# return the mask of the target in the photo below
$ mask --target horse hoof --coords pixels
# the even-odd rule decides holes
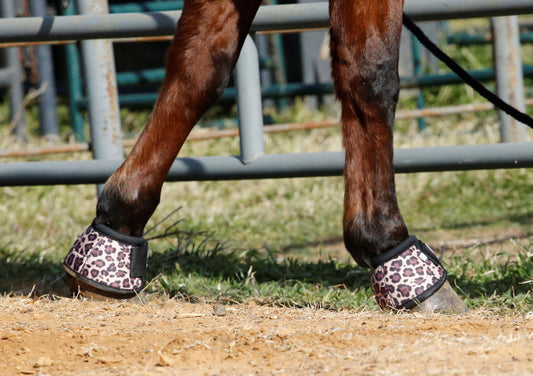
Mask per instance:
[[[464,303],[453,289],[447,280],[435,293],[422,302],[418,304],[409,311],[414,312],[431,313],[458,314],[469,312],[468,309]]]
[[[124,301],[141,304],[147,304],[146,296],[143,291],[137,293],[133,292],[129,293],[118,293],[102,290],[88,284],[72,275],[67,273],[66,276],[72,296],[85,298],[86,299],[96,301]]]

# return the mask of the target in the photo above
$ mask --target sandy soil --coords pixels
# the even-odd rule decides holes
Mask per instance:
[[[533,313],[517,317],[499,316],[485,312],[472,312],[459,316],[396,314],[374,312],[298,309],[252,306],[216,306],[159,299],[142,306],[130,303],[82,301],[64,298],[56,300],[15,297],[0,297],[0,375],[308,375],[325,374],[338,375],[375,374],[398,375],[496,375],[500,374],[521,375],[533,374]]]

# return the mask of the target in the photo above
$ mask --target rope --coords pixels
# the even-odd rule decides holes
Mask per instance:
[[[403,16],[403,23],[406,28],[411,31],[420,42],[420,43],[445,64],[467,84],[470,86],[482,96],[498,108],[517,120],[533,129],[533,119],[527,114],[520,111],[503,100],[489,90],[482,84],[474,78],[428,38],[420,28],[404,13]]]

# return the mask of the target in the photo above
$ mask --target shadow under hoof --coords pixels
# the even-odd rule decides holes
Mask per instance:
[[[457,293],[453,290],[448,281],[446,281],[439,290],[438,290],[430,297],[410,310],[412,312],[430,313],[431,312],[449,314],[459,314],[468,312],[468,309]]]
[[[67,273],[66,276],[72,296],[85,298],[89,300],[100,301],[125,301],[133,303],[147,304],[146,296],[143,291],[136,293],[126,293],[122,294],[105,291],[94,287],[75,277]]]

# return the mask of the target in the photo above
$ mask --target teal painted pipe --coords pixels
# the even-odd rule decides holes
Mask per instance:
[[[69,106],[73,131],[77,142],[85,142],[84,121],[80,109],[78,106],[79,101],[83,99],[82,79],[81,78],[80,60],[76,44],[65,44],[65,50],[67,61],[67,72],[69,96]],[[74,3],[72,1],[64,11],[64,15],[75,15]]]
[[[411,46],[413,61],[413,73],[414,77],[419,77],[423,76],[422,64],[420,56],[420,44],[416,37],[411,33]],[[416,100],[417,109],[421,109],[425,107],[425,101],[424,92],[419,89]],[[426,128],[426,123],[423,117],[417,118],[418,126],[420,132]]]
[[[289,83],[284,85],[272,85],[268,87],[261,88],[261,93],[263,98],[274,98],[293,97],[302,95],[325,94],[329,94],[333,93],[333,83],[313,84]],[[402,88],[427,87],[434,86],[460,84],[464,83],[458,76],[452,73],[442,74],[427,75],[416,78],[402,78],[400,82]],[[124,94],[119,95],[119,104],[127,106],[144,105],[154,103],[159,93],[148,93]],[[494,75],[493,68],[479,71],[469,71],[470,74],[480,81],[494,81]],[[230,101],[235,100],[236,94],[235,88],[231,87],[225,90],[219,100],[224,101]],[[524,77],[533,77],[533,65],[528,65],[524,67]],[[76,101],[80,107],[87,107],[87,99],[81,98]]]
[[[143,2],[134,3],[118,4],[110,4],[109,7],[110,13],[133,13],[152,12],[156,12],[176,10],[181,10],[183,7],[184,1],[167,1],[163,2],[151,1],[147,1]]]
[[[480,45],[487,44],[492,42],[492,38],[490,33],[484,34],[479,34],[475,35],[464,32],[460,32],[447,36],[447,43],[451,44],[464,45]],[[529,32],[530,33],[520,33],[520,39],[521,43],[526,44],[533,44],[533,33]]]
[[[165,70],[162,68],[156,68],[154,69],[149,69],[127,72],[119,72],[116,74],[117,84],[120,86],[132,85],[145,84],[157,84],[162,82],[164,78],[165,74]]]
[[[165,76],[165,72],[164,68],[154,68],[152,69],[147,69],[134,71],[124,72],[118,72],[116,75],[117,83],[119,86],[123,86],[145,84],[158,84],[162,82]],[[262,58],[260,62],[261,69],[274,69],[274,62],[272,58],[268,58],[264,59]]]
[[[446,74],[432,74],[421,76],[417,78],[401,78],[400,83],[402,88],[424,87],[445,85],[460,84],[464,82],[455,74],[451,72]],[[487,69],[474,71],[469,71],[469,74],[479,81],[494,81],[494,70],[491,68]],[[533,77],[533,65],[523,65],[523,73],[525,77]]]

